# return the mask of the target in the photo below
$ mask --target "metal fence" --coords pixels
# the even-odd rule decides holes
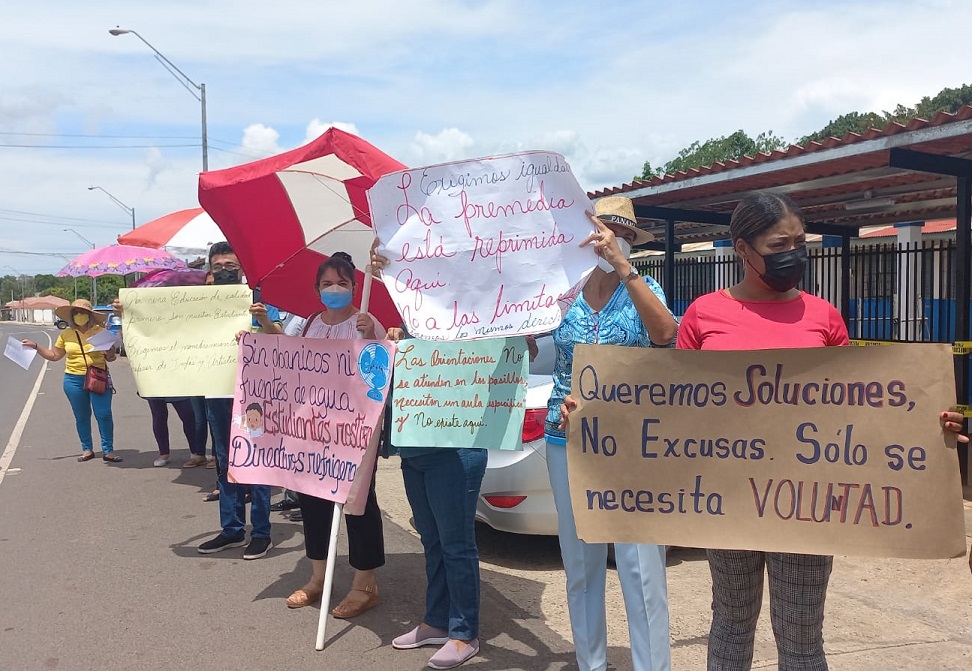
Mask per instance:
[[[956,247],[955,240],[928,240],[917,243],[856,245],[850,251],[850,285],[848,329],[851,338],[905,342],[953,342],[955,331],[955,293],[956,271],[954,262]],[[675,288],[664,287],[671,295],[675,315],[682,315],[692,300],[705,293],[730,286],[741,278],[742,266],[728,248],[727,255],[719,256],[715,251],[681,256],[675,260]],[[827,300],[839,308],[841,304],[841,247],[809,248],[807,269],[800,288]],[[642,275],[650,275],[661,284],[665,257],[655,256],[635,260],[634,265]]]

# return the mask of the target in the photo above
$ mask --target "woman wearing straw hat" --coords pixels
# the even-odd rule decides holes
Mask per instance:
[[[581,671],[601,671],[606,668],[607,637],[605,591],[608,544],[586,542],[578,538],[572,509],[568,472],[566,439],[561,416],[561,406],[570,389],[574,347],[578,344],[605,344],[638,347],[670,347],[678,329],[660,286],[652,278],[642,278],[627,260],[632,247],[653,240],[652,235],[637,227],[632,201],[624,197],[608,197],[597,200],[592,221],[596,229],[581,245],[592,246],[600,261],[553,335],[557,353],[553,377],[554,385],[545,427],[547,468],[558,516],[558,533],[566,576],[568,606],[577,662]],[[616,543],[615,557],[626,609],[634,671],[667,671],[670,667],[669,621],[665,566],[665,548],[659,545]]]
[[[91,418],[93,408],[101,439],[102,459],[106,462],[116,463],[123,460],[113,454],[113,422],[111,406],[112,392],[110,387],[103,393],[90,392],[85,387],[86,372],[89,367],[107,369],[107,363],[115,359],[115,351],[95,351],[87,339],[104,329],[106,315],[95,313],[89,301],[79,298],[67,306],[58,307],[55,314],[68,323],[68,327],[61,332],[53,348],[48,349],[31,340],[24,339],[21,345],[35,349],[42,358],[51,361],[58,361],[66,357],[63,387],[73,411],[83,452],[77,461],[88,461],[94,457]]]

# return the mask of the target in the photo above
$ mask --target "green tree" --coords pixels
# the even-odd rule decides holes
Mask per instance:
[[[635,179],[648,179],[657,174],[670,174],[732,160],[737,160],[743,157],[785,148],[788,143],[781,137],[775,135],[770,131],[760,133],[754,139],[741,129],[728,136],[710,139],[701,143],[697,141],[680,151],[677,156],[659,169],[652,171],[649,161],[645,163],[642,174]]]
[[[798,139],[795,144],[803,145],[815,141],[823,141],[829,137],[841,138],[848,132],[862,133],[872,128],[882,129],[891,122],[906,123],[915,118],[929,119],[940,112],[954,113],[964,105],[972,105],[972,83],[956,88],[945,88],[933,97],[924,97],[913,107],[898,104],[892,111],[876,112],[848,112],[831,121],[821,129]],[[789,144],[771,131],[759,134],[753,139],[741,129],[728,136],[715,138],[702,142],[696,141],[680,151],[676,157],[660,167],[655,168],[646,160],[641,175],[636,175],[634,179],[647,180],[653,177],[692,169],[784,148]]]
[[[880,129],[886,126],[888,122],[888,114],[849,112],[831,121],[820,130],[800,138],[796,143],[802,146],[814,141],[820,142],[830,137],[840,138],[849,132],[862,133],[872,128]]]
[[[972,104],[972,83],[956,88],[945,88],[932,98],[924,97],[916,106],[914,116],[927,119],[940,112],[954,113],[963,106]]]
[[[822,141],[829,137],[841,138],[848,132],[862,133],[872,128],[882,129],[892,122],[905,124],[916,118],[929,119],[941,112],[954,113],[964,105],[972,105],[972,85],[964,85],[958,88],[945,88],[933,97],[924,96],[913,108],[898,103],[894,110],[881,113],[870,112],[866,113],[849,112],[828,123],[825,127],[798,140],[798,144],[804,145],[812,141]]]
[[[97,303],[100,305],[110,304],[114,299],[118,297],[119,290],[128,286],[135,281],[137,274],[130,274],[126,276],[116,275],[102,275],[97,278]]]
[[[20,300],[23,284],[20,278],[12,275],[5,275],[0,280],[0,304],[4,304],[12,300]]]
[[[50,295],[51,289],[60,289],[63,285],[62,279],[50,274],[41,274],[33,276],[33,281],[36,292],[40,295]]]

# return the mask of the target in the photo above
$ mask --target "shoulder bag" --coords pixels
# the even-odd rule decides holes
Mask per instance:
[[[92,366],[88,363],[83,343],[78,332],[75,329],[75,334],[79,344],[85,362],[86,372],[83,385],[84,389],[92,393],[99,394],[105,394],[108,390],[110,385],[107,364],[104,369],[94,366]]]

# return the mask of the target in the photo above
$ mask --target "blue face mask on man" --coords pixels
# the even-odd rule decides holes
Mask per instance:
[[[333,285],[319,292],[322,304],[329,310],[339,310],[344,308],[351,304],[353,292],[349,289],[345,289],[337,285]]]

